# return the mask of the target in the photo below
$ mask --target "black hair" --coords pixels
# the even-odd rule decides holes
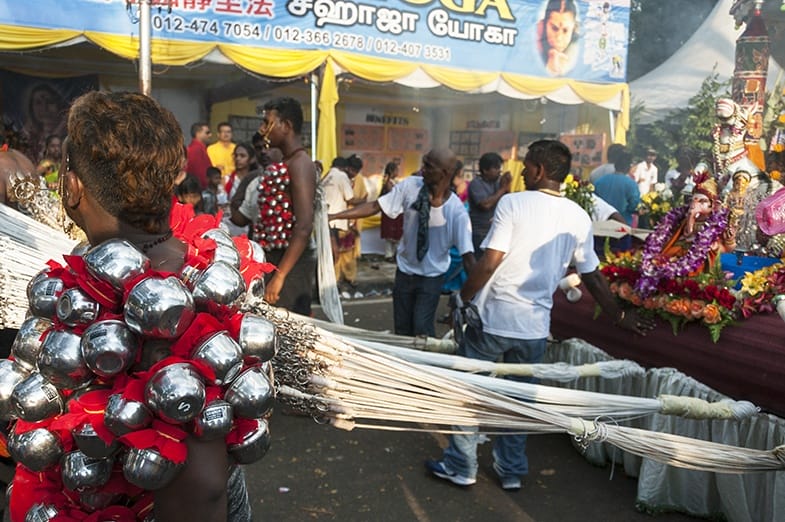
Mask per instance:
[[[348,164],[346,159],[341,156],[336,156],[333,160],[331,164],[331,167],[342,169],[346,168],[347,164]]]
[[[526,160],[541,166],[545,169],[547,178],[561,183],[570,172],[572,158],[572,154],[567,146],[561,142],[556,140],[538,140],[529,145],[528,151],[526,155]]]
[[[363,166],[363,162],[361,158],[355,154],[353,154],[346,159],[347,166],[358,172],[362,170]]]
[[[479,160],[479,168],[481,172],[496,167],[502,167],[503,159],[499,153],[493,152],[487,152],[482,155]]]
[[[197,133],[199,132],[201,128],[205,126],[209,126],[208,123],[204,122],[196,122],[191,125],[191,131],[190,129],[191,137],[195,138]]]
[[[295,134],[301,134],[303,122],[303,114],[302,107],[299,101],[291,97],[280,97],[271,100],[265,103],[263,109],[266,111],[275,110],[278,114],[281,120],[289,121]]]
[[[178,196],[184,196],[188,194],[201,194],[202,192],[201,185],[198,179],[192,174],[187,174],[181,183],[176,187],[176,191]]]
[[[610,145],[607,149],[607,157],[608,163],[614,164],[618,155],[626,150],[625,146],[621,144],[615,143]]]
[[[632,163],[632,154],[625,150],[620,152],[617,156],[616,160],[614,163],[614,165],[616,172],[626,174],[629,170]]]

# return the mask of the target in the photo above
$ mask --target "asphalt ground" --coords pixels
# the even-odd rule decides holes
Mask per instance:
[[[567,435],[531,435],[528,446],[530,470],[519,492],[507,492],[502,490],[491,467],[491,443],[482,444],[479,449],[480,470],[475,485],[463,488],[431,476],[424,468],[424,460],[439,457],[448,440],[444,435],[429,432],[427,425],[418,426],[422,431],[397,432],[370,430],[343,431],[328,425],[321,425],[307,417],[286,415],[279,406],[271,419],[272,445],[265,459],[246,467],[248,487],[254,511],[254,520],[299,521],[417,521],[421,522],[460,521],[584,522],[589,521],[688,521],[696,518],[676,513],[654,516],[637,511],[635,506],[637,479],[626,476],[620,466],[596,467],[584,460]],[[377,296],[343,301],[346,324],[379,331],[392,329],[392,306],[390,297]],[[377,261],[366,261],[358,278],[358,285],[364,293],[377,289],[381,295],[395,267],[369,268]],[[441,303],[439,313],[446,311],[446,296]],[[440,334],[447,330],[445,325],[436,325]],[[315,316],[322,317],[317,306]]]

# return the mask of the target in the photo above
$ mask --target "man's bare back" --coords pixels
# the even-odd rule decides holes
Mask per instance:
[[[16,202],[11,191],[10,177],[18,172],[23,175],[30,175],[37,176],[34,165],[25,155],[18,151],[11,149],[4,151],[0,151],[0,203],[8,205],[16,208]]]

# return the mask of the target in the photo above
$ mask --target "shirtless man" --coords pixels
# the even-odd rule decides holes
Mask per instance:
[[[284,190],[274,189],[278,194],[268,194],[266,199],[271,203],[270,210],[279,206],[271,200],[276,198],[283,210],[276,212],[282,217],[281,222],[273,226],[284,228],[283,240],[280,231],[266,231],[262,213],[269,209],[260,208],[259,185],[251,183],[246,191],[244,201],[237,210],[233,209],[231,219],[234,224],[241,226],[254,223],[254,239],[265,248],[268,261],[276,265],[277,269],[266,278],[265,302],[305,315],[310,315],[316,260],[315,246],[311,240],[314,217],[314,204],[317,178],[315,166],[301,140],[303,117],[302,108],[299,102],[293,98],[283,97],[266,102],[259,132],[268,142],[269,146],[278,148],[282,153],[288,176],[281,180]]]
[[[11,183],[11,177],[13,174],[20,173],[24,175],[30,175],[37,176],[35,167],[32,163],[25,155],[18,151],[10,148],[6,145],[4,132],[0,132],[0,203],[7,205],[17,210],[17,203],[12,192]]]

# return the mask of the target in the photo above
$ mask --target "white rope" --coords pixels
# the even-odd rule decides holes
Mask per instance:
[[[277,323],[281,336],[282,348],[274,360],[279,397],[340,428],[419,429],[416,425],[424,422],[435,426],[432,431],[453,432],[453,424],[474,427],[483,432],[493,432],[503,429],[525,432],[569,432],[582,444],[605,441],[633,454],[680,467],[727,473],[785,469],[785,447],[762,450],[741,448],[678,436],[624,427],[565,414],[548,404],[524,402],[455,378],[446,370],[410,363],[315,327],[291,320],[291,315],[263,308],[256,310]],[[470,374],[460,374],[474,379],[489,378]],[[660,409],[663,402],[654,399]]]
[[[326,203],[322,186],[317,183],[317,188],[314,219],[314,234],[317,246],[317,278],[320,303],[325,314],[334,324],[343,325],[344,320],[342,306],[339,296],[335,275]]]

